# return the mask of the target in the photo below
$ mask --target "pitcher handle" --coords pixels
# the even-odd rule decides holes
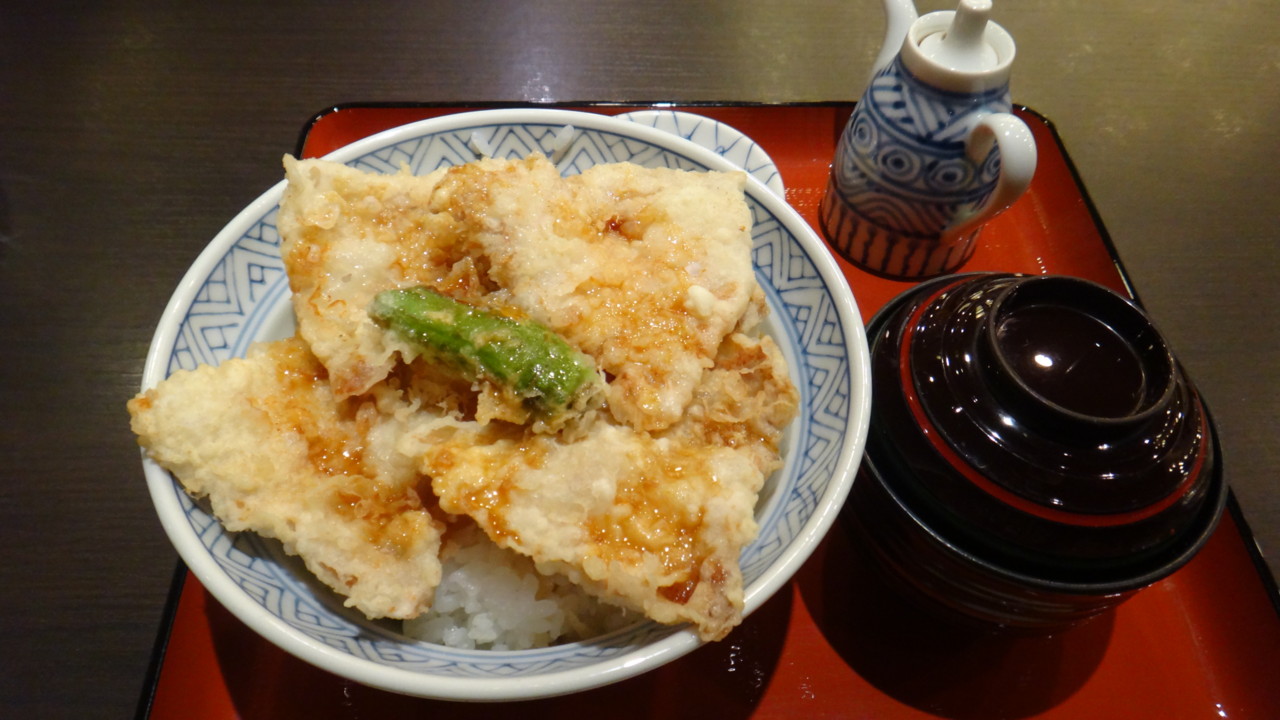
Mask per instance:
[[[993,147],[999,147],[1001,166],[995,187],[991,195],[983,205],[966,214],[957,216],[944,232],[944,239],[957,239],[1008,209],[1027,189],[1034,173],[1037,157],[1035,141],[1030,130],[1024,122],[1010,113],[988,113],[978,117],[966,140],[966,152],[970,160],[978,165],[982,164]]]

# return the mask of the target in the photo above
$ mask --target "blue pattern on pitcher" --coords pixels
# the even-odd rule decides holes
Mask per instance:
[[[965,141],[978,115],[1010,111],[1011,101],[1007,84],[979,94],[945,92],[917,81],[897,58],[875,76],[844,131],[833,168],[833,181],[839,194],[862,219],[898,234],[923,238],[937,235],[952,220],[959,209],[978,207],[993,191],[999,171],[999,151],[993,148],[981,165],[976,165],[966,157]]]
[[[940,11],[918,16],[911,0],[884,0],[887,18],[885,40],[872,77],[839,140],[829,182],[818,212],[821,228],[833,250],[862,269],[901,280],[920,279],[954,271],[971,259],[982,226],[1009,208],[1028,188],[1035,169],[1035,140],[1026,124],[1010,112],[1009,71],[1017,50],[1009,32],[990,20],[991,0],[960,0],[956,11]]]

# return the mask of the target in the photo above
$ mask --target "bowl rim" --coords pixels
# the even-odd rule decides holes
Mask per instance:
[[[162,527],[187,567],[224,607],[261,636],[292,655],[318,667],[367,685],[407,695],[445,699],[490,701],[533,699],[582,691],[635,676],[691,652],[703,643],[691,629],[678,628],[653,642],[619,654],[600,664],[512,678],[448,677],[392,667],[337,650],[304,635],[244,595],[244,591],[220,568],[189,526],[173,491],[175,479],[143,454],[144,475]],[[850,398],[842,451],[835,461],[832,478],[823,496],[815,499],[816,508],[785,551],[744,592],[744,619],[782,588],[809,557],[834,523],[849,493],[864,451],[870,418],[870,376],[866,337],[856,301],[841,270],[823,241],[798,212],[748,172],[746,193],[771,213],[807,252],[836,306],[848,362]],[[329,153],[323,159],[344,163],[397,143],[430,134],[473,125],[566,125],[628,136],[671,151],[712,170],[739,172],[743,169],[701,145],[659,129],[597,113],[547,108],[503,108],[464,112],[427,119],[381,131]],[[168,375],[169,350],[174,346],[181,322],[212,267],[252,223],[276,207],[287,181],[281,180],[258,196],[230,220],[199,253],[174,290],[158,322],[143,369],[141,389],[148,390]]]

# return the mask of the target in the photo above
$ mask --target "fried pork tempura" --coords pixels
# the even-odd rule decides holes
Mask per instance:
[[[278,219],[300,333],[329,370],[339,396],[362,392],[390,371],[397,353],[410,360],[416,352],[375,325],[364,313],[377,290],[424,285],[463,302],[523,313],[564,336],[614,378],[607,389],[612,416],[641,430],[660,430],[678,421],[721,342],[744,314],[755,284],[750,255],[750,215],[743,198],[745,176],[740,173],[692,173],[622,164],[598,165],[577,176],[562,179],[548,160],[537,154],[521,161],[483,160],[423,177],[371,175],[331,162],[285,160],[289,182]]]
[[[395,415],[384,412],[373,398],[342,401],[331,392],[324,370],[300,340],[292,339],[255,346],[248,357],[176,374],[128,403],[133,430],[152,458],[172,472],[192,495],[207,496],[216,517],[231,531],[249,530],[281,541],[286,551],[300,556],[309,570],[369,617],[412,618],[428,608],[441,575],[439,556],[441,525],[431,517],[420,495],[420,479],[411,462],[392,449],[400,433]]]
[[[286,158],[287,187],[277,219],[300,337],[258,347],[248,359],[176,374],[129,403],[135,431],[150,455],[196,495],[206,496],[226,528],[277,537],[316,574],[369,616],[411,618],[427,609],[440,576],[440,526],[428,511],[470,517],[496,545],[532,558],[541,573],[561,573],[592,595],[666,623],[691,622],[705,639],[720,639],[741,621],[744,588],[738,557],[757,532],[754,508],[763,482],[778,465],[781,433],[796,412],[797,396],[780,351],[758,328],[766,306],[751,265],[750,215],[743,197],[744,175],[606,165],[563,179],[545,157],[522,160],[485,160],[423,176],[367,174],[332,162]],[[493,315],[542,326],[602,373],[604,403],[568,425],[534,421],[524,396],[496,387],[504,373],[445,373],[433,357],[369,315],[380,292],[418,287]],[[489,347],[491,333],[474,331],[465,342]],[[427,328],[463,315],[434,313]]]
[[[678,421],[721,342],[745,312],[755,282],[750,255],[750,214],[742,196],[746,177],[740,173],[692,173],[620,163],[593,166],[580,175],[564,178],[540,155],[521,162],[484,161],[454,168],[441,178],[433,202],[456,218],[479,248],[500,295],[596,358],[600,368],[613,376],[608,392],[609,409],[615,418],[641,430],[660,430]]]
[[[785,364],[771,340],[734,335],[724,342],[716,361],[682,419],[666,433],[649,435],[622,424],[599,423],[588,436],[569,442],[507,426],[425,420],[402,440],[402,450],[419,458],[445,511],[470,516],[497,543],[531,557],[543,572],[560,572],[594,595],[665,623],[692,622],[704,639],[721,639],[742,620],[743,584],[737,557],[757,532],[752,510],[763,481],[777,466],[779,437],[796,410],[796,393],[785,373]]]
[[[365,392],[389,374],[400,356],[411,359],[414,350],[374,323],[368,316],[368,307],[379,290],[419,285],[447,288],[464,297],[477,292],[480,280],[456,234],[452,217],[430,210],[430,200],[442,172],[424,177],[403,174],[388,176],[362,172],[338,163],[296,160],[285,157],[287,184],[277,222],[282,238],[281,257],[289,277],[298,332],[328,371],[332,390],[340,399]]]

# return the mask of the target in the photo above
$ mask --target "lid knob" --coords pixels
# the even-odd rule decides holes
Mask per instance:
[[[961,72],[982,72],[996,67],[999,63],[998,54],[985,35],[992,8],[992,0],[961,0],[946,30],[928,35],[920,40],[920,51],[926,57],[951,70]]]

